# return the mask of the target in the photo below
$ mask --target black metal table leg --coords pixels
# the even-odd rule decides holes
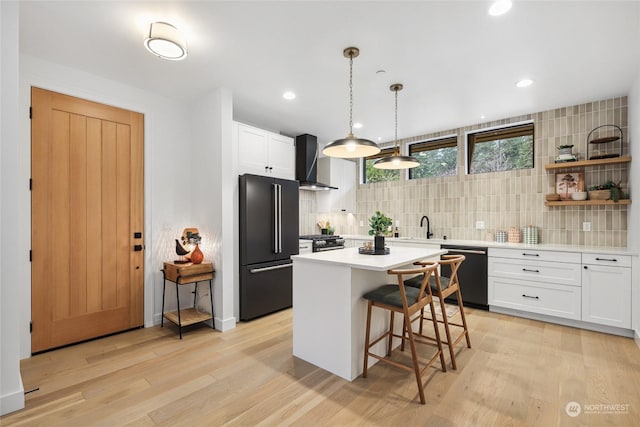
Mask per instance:
[[[163,327],[164,311],[165,302],[166,282],[166,275],[164,270],[162,270],[163,274],[163,291],[162,302],[161,321],[161,327]]]
[[[179,334],[181,340],[182,338],[182,332],[181,315],[179,299],[179,285],[176,281],[176,287],[177,307],[178,318]]]
[[[210,296],[211,302],[211,307],[212,325],[212,329],[215,329],[215,324],[214,307],[213,303],[212,286],[212,279],[209,279]]]

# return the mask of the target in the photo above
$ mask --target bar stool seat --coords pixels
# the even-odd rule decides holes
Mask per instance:
[[[441,309],[442,320],[435,319],[444,325],[445,330],[446,340],[442,339],[441,341],[448,346],[453,370],[457,369],[454,347],[465,337],[468,348],[471,348],[470,337],[466,320],[460,287],[457,272],[465,258],[465,255],[442,255],[439,265],[449,265],[451,269],[451,273],[450,277],[440,276],[437,270],[429,279],[430,288],[433,295],[439,301]],[[462,323],[450,322],[447,315],[444,299],[455,293],[456,296]],[[421,276],[416,276],[404,281],[406,286],[417,288],[422,278]],[[452,338],[451,333],[451,326],[461,328],[460,332],[456,337]],[[426,317],[423,309],[421,315],[422,321],[432,321],[432,318]],[[429,261],[415,263],[418,265],[429,264]],[[419,329],[422,333],[422,323]]]
[[[444,359],[437,322],[433,320],[434,331],[436,337],[435,341],[428,341],[426,336],[412,330],[412,317],[417,313],[421,313],[415,318],[421,318],[423,309],[429,305],[433,319],[436,319],[431,289],[428,285],[429,279],[437,270],[438,262],[426,263],[419,268],[388,270],[388,274],[397,276],[397,284],[389,284],[383,285],[363,295],[368,302],[366,332],[364,354],[363,378],[367,377],[369,356],[381,361],[414,373],[416,378],[421,404],[426,403],[422,378],[427,369],[439,359],[442,371],[446,373],[446,365]],[[388,310],[390,313],[389,330],[373,340],[370,339],[371,315],[373,307]],[[401,339],[401,351],[404,350],[405,340],[409,342],[412,362],[411,366],[390,359],[392,351],[393,337]],[[434,345],[438,349],[424,367],[420,368],[418,354],[416,350],[416,343]],[[403,276],[419,274],[424,278],[418,287],[405,286]],[[371,348],[386,337],[387,341],[387,351],[385,357],[372,352]],[[403,317],[403,330],[402,335],[394,333],[394,319],[395,313],[401,313]]]

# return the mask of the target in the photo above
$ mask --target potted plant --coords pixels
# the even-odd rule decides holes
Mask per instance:
[[[559,156],[560,155],[571,155],[572,153],[573,144],[564,144],[566,145],[561,145],[557,147]]]
[[[375,215],[370,218],[369,222],[370,226],[369,235],[374,235],[375,247],[375,251],[384,251],[385,246],[384,239],[385,235],[389,232],[389,230],[392,225],[392,219],[388,217],[384,214],[379,211],[376,211]]]
[[[589,187],[589,198],[595,200],[607,200],[611,199],[615,202],[617,202],[624,197],[620,184],[620,180],[617,184],[610,180],[602,184]]]

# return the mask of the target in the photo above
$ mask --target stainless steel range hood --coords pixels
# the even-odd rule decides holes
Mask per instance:
[[[337,188],[317,181],[317,168],[318,150],[317,137],[309,134],[305,134],[296,136],[296,178],[299,182],[299,189],[310,191],[323,191]]]

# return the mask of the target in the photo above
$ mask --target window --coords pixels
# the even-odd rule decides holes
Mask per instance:
[[[409,145],[409,154],[415,158],[420,162],[420,166],[415,168],[409,169],[409,179],[414,179],[447,176],[455,176],[457,173],[457,136],[452,136],[440,139],[420,142]]]
[[[521,125],[472,133],[467,135],[467,171],[471,174],[533,168],[534,164],[534,123],[529,123]]]
[[[367,157],[363,159],[363,183],[369,183],[393,181],[399,181],[400,170],[377,169],[372,166],[377,159],[393,155],[394,151],[394,147],[384,149],[379,153],[375,155]]]

